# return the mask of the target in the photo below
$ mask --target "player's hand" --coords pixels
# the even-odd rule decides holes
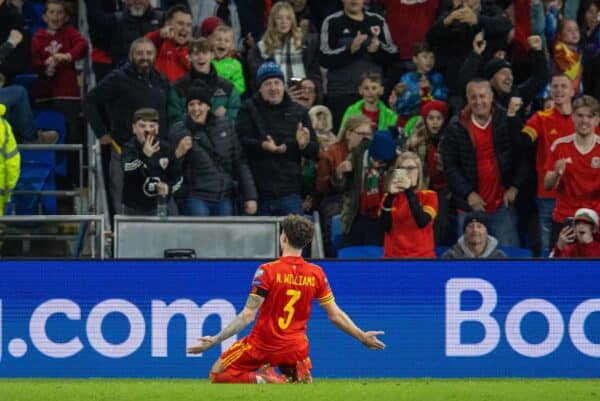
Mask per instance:
[[[576,237],[573,227],[567,225],[567,226],[563,227],[563,228],[560,232],[556,245],[558,249],[563,250],[565,246],[569,244],[574,242]]]
[[[16,47],[21,43],[23,39],[23,35],[20,31],[13,29],[12,29],[9,34],[8,41],[15,47]]]
[[[353,54],[357,52],[365,41],[368,39],[368,35],[364,34],[363,34],[359,31],[358,31],[351,44],[350,49],[351,54]]]
[[[378,339],[377,336],[385,335],[384,331],[369,331],[364,333],[364,338],[363,336],[362,343],[368,348],[374,350],[381,350],[385,348],[385,344]]]
[[[186,134],[179,142],[175,151],[175,155],[178,159],[182,157],[191,149],[193,145],[191,136],[187,135]]]
[[[99,140],[100,144],[105,145],[109,145],[112,143],[113,139],[111,135],[110,134],[106,134],[99,138]]]
[[[176,33],[174,27],[170,25],[165,25],[160,31],[160,37],[164,39],[173,38],[175,37]]]
[[[256,214],[257,210],[257,201],[255,200],[249,200],[245,202],[244,203],[244,210],[246,214],[251,215],[252,215]]]
[[[156,188],[158,195],[163,196],[167,196],[169,193],[169,187],[167,183],[163,182],[160,182],[156,183]]]
[[[531,49],[537,51],[543,50],[542,49],[542,40],[540,36],[536,35],[532,35],[527,38],[528,43]]]
[[[278,147],[273,139],[270,135],[267,135],[265,141],[262,142],[262,149],[269,152],[274,153],[278,152]]]
[[[205,337],[198,338],[199,345],[190,347],[187,348],[186,352],[189,354],[199,354],[211,348],[215,345],[217,344],[214,337],[210,336],[203,336]]]
[[[562,176],[564,174],[566,167],[566,163],[567,159],[560,159],[556,161],[555,168],[555,172],[560,176]]]
[[[378,37],[373,36],[371,39],[371,41],[367,48],[367,50],[369,53],[373,53],[377,52],[380,46],[380,41]]]

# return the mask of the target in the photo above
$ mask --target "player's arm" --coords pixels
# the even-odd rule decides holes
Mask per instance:
[[[383,335],[384,331],[369,331],[365,332],[359,328],[345,312],[337,305],[335,301],[332,301],[321,305],[325,310],[330,321],[339,329],[360,341],[364,345],[370,349],[384,349],[386,345],[377,338],[378,335]]]
[[[200,343],[199,345],[187,348],[187,353],[194,354],[202,353],[232,336],[240,332],[248,326],[255,318],[260,307],[263,303],[265,298],[255,294],[250,294],[242,311],[220,332],[214,336],[207,336],[197,339]]]

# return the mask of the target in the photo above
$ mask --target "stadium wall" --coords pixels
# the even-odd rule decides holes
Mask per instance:
[[[337,301],[363,329],[385,330],[386,351],[371,352],[330,324],[322,310],[316,305],[308,329],[315,377],[597,377],[600,367],[600,261],[336,261],[320,262],[328,276]],[[258,261],[211,261],[116,261],[112,262],[62,261],[1,262],[0,290],[0,377],[207,377],[210,367],[221,351],[220,346],[194,358],[185,354],[186,341],[190,346],[198,336],[214,334],[243,307]]]

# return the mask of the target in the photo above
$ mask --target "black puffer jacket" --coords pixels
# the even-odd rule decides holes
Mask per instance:
[[[274,105],[264,102],[258,93],[242,104],[236,122],[236,130],[248,159],[259,194],[259,199],[275,199],[289,195],[302,193],[302,178],[301,157],[311,160],[317,160],[319,148],[313,128],[306,109],[292,101],[286,93],[281,103]],[[299,122],[310,131],[310,143],[301,151],[296,139],[296,133]],[[285,144],[287,148],[285,154],[273,153],[263,150],[262,142],[266,140],[267,134],[271,136],[277,145]]]
[[[4,75],[6,79],[6,85],[11,84],[16,74],[25,73],[28,67],[30,40],[29,33],[25,28],[23,18],[17,9],[8,1],[4,1],[0,8],[0,45],[4,44],[8,39],[11,30],[15,29],[21,32],[24,36],[23,41],[15,48],[9,47],[5,47],[4,55],[0,55],[0,73]]]
[[[471,111],[468,105],[462,112],[452,118],[445,128],[441,145],[441,152],[444,169],[444,175],[448,183],[457,207],[467,211],[471,210],[466,199],[471,192],[479,193],[476,151],[468,129]],[[492,113],[492,120],[493,140],[496,159],[502,185],[506,188],[513,186],[519,189],[527,177],[518,177],[515,173],[518,166],[516,151],[516,140],[520,128],[518,118],[507,118],[504,109],[494,109]]]
[[[202,125],[192,122],[188,116],[184,122],[178,122],[170,128],[170,137],[175,148],[184,136],[192,136],[192,147],[185,155],[183,160],[184,188],[177,196],[181,198],[188,197],[217,202],[233,196],[235,180],[238,184],[242,201],[253,200],[258,200],[253,178],[247,163],[237,136],[228,120],[223,117],[215,117],[209,114],[206,123]]]

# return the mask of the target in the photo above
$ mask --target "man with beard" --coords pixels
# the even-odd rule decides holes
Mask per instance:
[[[111,145],[111,158],[109,170],[109,192],[111,196],[114,210],[121,210],[121,198],[123,179],[120,158],[123,144],[129,140],[132,123],[131,119],[135,111],[142,108],[151,108],[157,110],[159,114],[159,135],[165,137],[167,126],[167,101],[168,83],[165,77],[156,71],[153,67],[156,55],[156,50],[153,43],[148,38],[137,38],[131,45],[129,57],[129,62],[122,67],[113,71],[88,93],[84,106],[86,116],[97,137],[103,145]],[[108,119],[104,118],[103,109],[108,107]]]
[[[106,14],[103,9],[101,0],[86,0],[87,19],[90,29],[90,35],[95,48],[92,54],[97,81],[101,80],[108,72],[127,61],[131,43],[136,39],[161,27],[164,15],[161,11],[152,9],[149,0],[124,0],[125,10]]]
[[[445,252],[441,258],[506,258],[507,256],[502,250],[498,249],[498,243],[497,239],[489,234],[487,228],[487,222],[485,213],[477,212],[472,212],[467,214],[464,220],[463,229],[464,234],[458,239],[457,243]]]

